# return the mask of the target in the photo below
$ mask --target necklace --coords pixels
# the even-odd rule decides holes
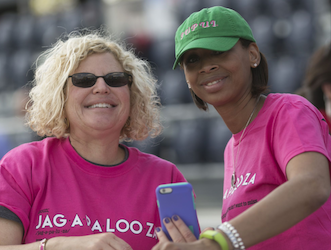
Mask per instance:
[[[240,145],[242,138],[245,133],[247,127],[251,120],[256,108],[261,96],[262,95],[260,95],[257,100],[255,104],[254,108],[244,128],[243,132],[240,137],[239,141],[238,148],[236,155],[236,159],[234,159],[234,138],[232,141],[232,149],[233,167],[233,173],[231,179],[231,184],[232,188],[235,188],[236,180],[235,163],[237,162],[238,154],[240,149]]]

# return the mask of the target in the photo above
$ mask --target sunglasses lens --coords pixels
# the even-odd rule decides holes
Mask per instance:
[[[94,85],[96,81],[96,76],[92,74],[88,73],[77,73],[79,74],[74,74],[72,77],[72,81],[73,85],[79,87],[86,88],[90,87]]]
[[[113,73],[107,74],[104,78],[107,84],[112,87],[119,87],[124,86],[128,84],[130,86],[132,82],[132,76],[127,74],[123,72],[119,72],[117,73]]]

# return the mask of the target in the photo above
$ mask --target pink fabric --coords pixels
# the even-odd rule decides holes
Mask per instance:
[[[42,141],[21,145],[7,154],[0,163],[0,205],[7,207],[19,216],[24,226],[24,243],[34,242],[46,238],[50,238],[58,236],[77,236],[93,234],[104,232],[112,232],[127,242],[136,250],[143,250],[150,249],[158,242],[153,230],[160,225],[155,194],[156,187],[160,184],[187,181],[173,164],[155,156],[143,153],[134,148],[128,148],[129,158],[122,164],[112,167],[104,167],[92,164],[81,158],[71,145],[68,139],[47,138]]]
[[[289,94],[269,94],[263,107],[256,118],[247,128],[241,142],[236,168],[237,181],[235,191],[231,187],[231,177],[233,169],[232,150],[232,143],[234,139],[234,157],[237,153],[239,140],[242,132],[232,136],[225,150],[225,170],[222,217],[222,221],[229,221],[256,203],[286,181],[286,165],[293,157],[303,152],[312,151],[318,152],[325,155],[331,163],[331,137],[328,132],[328,126],[320,112],[304,98]],[[249,249],[266,249],[270,250],[277,249],[331,249],[331,198],[318,210],[290,229]]]
[[[324,117],[329,127],[330,132],[331,130],[331,120],[327,115],[325,111],[326,110],[320,110],[320,111]]]

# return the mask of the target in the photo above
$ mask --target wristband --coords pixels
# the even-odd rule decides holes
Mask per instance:
[[[229,250],[227,242],[224,236],[220,233],[216,231],[210,230],[208,230],[199,235],[199,239],[203,238],[207,238],[215,241],[219,244],[222,250]]]
[[[47,240],[46,238],[40,241],[40,243],[39,250],[46,250],[46,246]]]

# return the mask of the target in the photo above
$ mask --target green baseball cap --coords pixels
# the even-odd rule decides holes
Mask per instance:
[[[220,51],[227,51],[233,47],[237,42],[241,38],[255,42],[256,42],[253,36],[251,28],[243,17],[235,11],[231,9],[219,6],[209,8],[205,8],[197,12],[192,13],[179,27],[176,32],[175,39],[175,55],[176,59],[172,69],[175,69],[179,62],[180,57],[187,51],[191,49],[198,48]]]

